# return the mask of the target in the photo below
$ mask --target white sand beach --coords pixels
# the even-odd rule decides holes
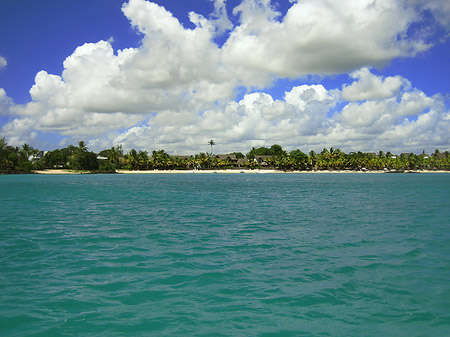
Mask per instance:
[[[222,174],[282,174],[323,174],[327,173],[340,174],[349,174],[353,173],[362,174],[389,173],[389,171],[379,170],[354,171],[350,170],[324,170],[302,171],[286,171],[271,169],[252,169],[254,170],[246,169],[206,170],[121,170],[123,169],[115,171],[118,173],[125,174],[185,174],[189,173],[198,174],[209,174],[213,173]],[[404,173],[450,173],[450,171],[438,171],[424,170],[416,171],[413,170],[409,171],[404,171]]]
[[[120,169],[115,172],[121,174],[323,174],[327,173],[340,174],[348,174],[353,173],[362,174],[387,173],[387,171],[369,171],[333,170],[302,171],[283,171],[271,169],[256,169],[252,170],[248,169],[202,170],[128,170]],[[54,175],[65,174],[89,174],[89,171],[78,171],[67,169],[48,169],[44,170],[36,170],[31,172],[38,174]],[[406,171],[403,173],[450,173],[450,171],[441,171],[422,170],[418,171]]]
[[[243,170],[235,169],[228,169],[224,170],[219,169],[215,170],[141,170],[143,171],[137,170],[117,170],[116,173],[129,174],[190,174],[209,174],[213,173],[228,174],[234,174],[245,173],[249,174],[264,173],[283,173],[283,171],[271,170],[257,170],[241,169]]]
[[[79,174],[84,173],[86,172],[75,171],[67,169],[46,169],[44,170],[36,170],[32,171],[33,173],[40,174],[48,174],[52,175],[65,174]]]

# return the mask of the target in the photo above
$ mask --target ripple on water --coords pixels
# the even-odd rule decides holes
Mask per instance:
[[[317,175],[124,175],[47,177],[40,176],[0,178],[0,207],[5,215],[0,218],[0,335],[78,335],[89,336],[108,335],[287,336],[379,336],[444,336],[450,328],[449,248],[450,182],[447,175],[324,175]]]

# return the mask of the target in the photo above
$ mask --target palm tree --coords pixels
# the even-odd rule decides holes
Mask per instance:
[[[212,139],[208,141],[208,143],[211,147],[211,156],[212,154],[212,146],[216,144],[215,143],[213,139]]]
[[[310,161],[311,165],[311,169],[314,169],[316,167],[317,159],[317,155],[315,151],[311,150],[309,154]]]
[[[127,156],[127,160],[128,168],[133,170],[137,168],[138,168],[138,152],[134,149],[133,148],[128,152]]]
[[[25,143],[22,146],[21,150],[20,151],[27,159],[33,151],[34,150],[29,144]]]
[[[145,151],[139,150],[139,151],[137,155],[137,164],[139,169],[147,169],[148,167],[148,163],[149,159],[147,151]]]
[[[85,152],[87,151],[87,147],[84,141],[79,141],[78,144],[78,148],[81,152]]]
[[[118,153],[115,147],[111,147],[111,148],[108,153],[108,157],[111,163],[113,164],[117,164],[119,161]]]

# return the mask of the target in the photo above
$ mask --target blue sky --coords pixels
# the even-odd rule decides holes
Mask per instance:
[[[332,146],[346,150],[416,152],[450,149],[450,116],[449,111],[450,81],[450,4],[446,1],[367,0],[334,2],[325,0],[280,1],[260,0],[201,0],[197,1],[93,0],[1,0],[0,5],[0,133],[12,145],[28,143],[37,148],[48,150],[85,140],[90,148],[96,151],[120,144],[126,149],[164,149],[171,153],[196,153],[207,150],[207,140],[214,138],[217,152],[238,151],[246,152],[253,146],[268,146],[277,143],[289,150],[299,148],[306,152]]]

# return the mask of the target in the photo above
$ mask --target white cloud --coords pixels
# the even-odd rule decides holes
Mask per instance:
[[[399,76],[383,78],[373,75],[368,68],[363,68],[350,74],[352,78],[357,80],[348,86],[344,86],[342,93],[344,99],[350,101],[357,101],[379,99],[393,97],[398,94],[402,87],[406,88],[410,87],[410,82]]]
[[[34,120],[29,117],[25,118],[16,118],[11,121],[5,125],[3,127],[1,131],[2,136],[6,137],[9,145],[18,146],[24,143],[29,143],[35,138],[37,134],[34,130]]]
[[[187,29],[169,12],[157,4],[142,0],[131,0],[122,6],[123,13],[143,37],[140,47],[114,51],[109,40],[81,45],[63,62],[64,70],[59,76],[40,70],[30,91],[32,101],[24,105],[11,106],[4,92],[0,91],[0,104],[16,115],[2,128],[2,133],[21,140],[29,136],[35,131],[54,132],[72,139],[78,137],[89,141],[90,146],[102,146],[123,143],[125,148],[157,149],[162,148],[174,153],[207,151],[207,139],[215,138],[218,151],[247,150],[251,147],[278,143],[291,148],[299,147],[340,146],[348,148],[375,149],[378,144],[409,147],[408,143],[393,136],[407,134],[411,145],[424,140],[425,135],[433,136],[425,143],[448,143],[448,136],[439,132],[432,134],[429,128],[444,130],[448,123],[448,115],[438,96],[428,97],[418,89],[412,89],[409,80],[399,76],[386,77],[376,76],[366,67],[382,65],[399,56],[412,56],[430,46],[420,37],[408,35],[408,29],[421,18],[420,11],[401,0],[363,0],[355,1],[305,0],[294,2],[284,18],[274,8],[270,0],[244,0],[233,12],[240,17],[240,24],[233,28],[225,8],[225,0],[213,0],[215,9],[210,18],[191,12],[188,16],[196,28]],[[299,78],[306,75],[343,74],[352,70],[350,82],[341,88],[330,90],[321,85],[300,85],[285,93],[284,99],[277,100],[263,90],[278,78]],[[231,29],[229,38],[221,48],[214,42],[214,38]],[[247,87],[248,92],[239,102],[235,101],[237,87]],[[409,130],[420,130],[421,136],[415,136]],[[429,1],[428,7],[434,9]]]
[[[431,151],[438,144],[445,146],[450,145],[448,130],[450,126],[450,114],[446,109],[441,96],[428,97],[422,91],[410,87],[408,81],[401,77],[395,77],[402,85],[393,85],[389,79],[376,76],[364,69],[360,71],[367,78],[372,77],[391,89],[388,95],[380,95],[379,88],[372,86],[373,93],[367,88],[363,91],[372,99],[364,101],[346,101],[342,92],[348,88],[359,85],[360,77],[352,75],[352,83],[343,86],[342,90],[337,89],[329,90],[320,85],[301,85],[286,93],[284,100],[275,100],[268,93],[258,92],[245,95],[240,102],[230,102],[222,108],[218,107],[199,114],[178,111],[154,116],[149,120],[147,125],[133,128],[114,139],[114,143],[121,143],[127,148],[165,149],[173,153],[196,153],[207,150],[207,140],[213,138],[216,142],[216,151],[221,152],[240,150],[246,152],[253,146],[268,146],[277,143],[290,150],[297,148],[307,151],[311,149],[320,150],[324,147],[339,147],[345,150],[377,151],[381,149],[396,151],[421,151],[425,148]]]
[[[263,86],[271,80],[272,76],[293,78],[310,74],[333,74],[347,72],[368,65],[384,65],[395,57],[413,55],[430,47],[423,40],[407,38],[407,30],[417,18],[417,13],[399,1],[387,0],[374,1],[370,0],[351,1],[305,0],[293,4],[281,22],[275,19],[277,15],[269,5],[268,1],[257,2],[253,0],[246,0],[239,8],[241,15],[241,25],[235,28],[223,49],[225,62],[240,70],[244,75],[243,80],[247,83]]]
[[[9,97],[6,94],[5,90],[2,88],[0,88],[0,116],[3,115],[7,115],[11,114],[10,109],[13,104],[13,100]]]
[[[217,34],[222,34],[228,30],[232,30],[233,26],[227,14],[226,7],[226,0],[209,0],[213,2],[214,2],[214,12],[212,15],[212,22],[215,27]]]
[[[410,0],[405,3],[408,5],[414,4],[416,10],[420,11],[421,15],[426,17],[425,11],[430,11],[435,19],[436,19],[443,28],[447,30],[447,33],[450,33],[450,2],[446,0]],[[430,24],[428,20],[427,23],[428,29]]]
[[[32,102],[16,109],[19,114],[26,117],[34,116],[36,129],[44,131],[56,131],[66,135],[77,135],[87,137],[97,135],[101,132],[112,132],[117,129],[127,128],[140,123],[151,113],[177,110],[181,108],[196,110],[218,101],[229,101],[233,96],[236,83],[226,71],[220,69],[218,58],[218,47],[211,42],[213,32],[208,25],[187,31],[165,8],[140,0],[133,0],[123,6],[123,10],[135,26],[145,33],[141,47],[120,50],[115,53],[109,42],[87,43],[77,48],[64,62],[64,70],[61,76],[49,74],[45,71],[40,71],[36,76],[34,85],[30,90]]]
[[[3,57],[0,55],[0,69],[6,66],[7,64],[7,60]]]

